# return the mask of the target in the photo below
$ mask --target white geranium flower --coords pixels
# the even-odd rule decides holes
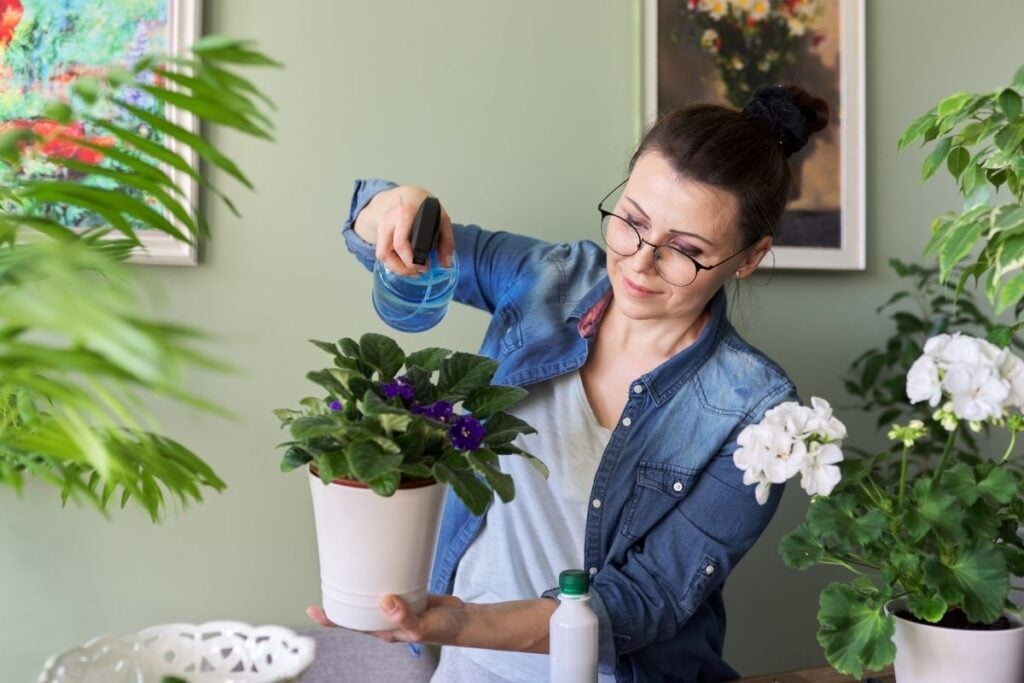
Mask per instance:
[[[845,425],[833,416],[831,405],[824,399],[817,397],[811,397],[811,404],[812,414],[807,425],[816,433],[831,441],[844,439],[847,434]]]
[[[776,446],[773,456],[763,469],[769,481],[773,483],[782,483],[789,480],[799,472],[807,457],[807,446],[803,440],[791,438],[788,434],[777,433]]]
[[[748,426],[742,430],[737,439],[738,446],[733,455],[734,464],[739,468],[745,471],[762,471],[773,457],[773,441],[777,430],[766,424],[761,423]]]
[[[771,425],[775,428],[786,432],[795,438],[804,438],[814,431],[813,419],[814,413],[811,409],[801,405],[793,400],[779,404],[766,412],[762,423]]]
[[[940,358],[945,348],[953,337],[949,334],[940,334],[929,338],[926,342],[923,348],[923,353],[934,358]]]
[[[767,501],[770,493],[771,483],[767,478],[763,472],[759,471],[748,470],[744,472],[743,483],[746,485],[756,485],[755,494],[755,498],[759,505],[764,505]]]
[[[959,365],[951,367],[942,379],[942,386],[952,397],[952,411],[959,419],[974,421],[1000,418],[1003,414],[1003,405],[1010,392],[1009,383],[1002,379],[993,367],[982,364],[974,365]]]
[[[788,29],[791,34],[797,36],[802,36],[806,31],[806,26],[802,20],[794,16],[787,20]]]
[[[930,406],[934,407],[938,405],[942,396],[938,368],[930,355],[922,355],[913,364],[907,374],[906,393],[911,403],[917,403],[927,400]]]
[[[981,340],[955,332],[939,354],[930,354],[941,363],[949,366],[968,365],[974,365],[984,362]]]
[[[1010,391],[1006,401],[1006,405],[1018,408],[1024,408],[1024,362],[1014,354],[1007,352],[1002,360],[999,371],[1004,380],[1009,384]]]
[[[829,495],[841,478],[840,469],[836,464],[844,459],[839,447],[833,443],[822,444],[813,443],[801,468],[801,486],[810,495]]]

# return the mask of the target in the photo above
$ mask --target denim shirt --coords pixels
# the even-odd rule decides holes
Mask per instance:
[[[784,486],[773,486],[767,505],[761,506],[731,459],[739,432],[780,402],[797,399],[794,386],[781,368],[738,336],[725,315],[726,295],[720,290],[709,303],[710,317],[696,342],[631,383],[627,402],[610,438],[594,478],[584,537],[583,559],[591,577],[591,605],[599,619],[599,670],[615,674],[616,681],[725,681],[739,676],[722,658],[726,622],[722,592],[725,578],[766,527],[778,505]],[[460,272],[454,298],[492,314],[479,352],[501,362],[493,383],[527,386],[580,368],[585,363],[599,321],[612,294],[602,248],[591,242],[553,243],[470,225],[453,225]],[[487,519],[473,516],[451,492],[446,499],[430,582],[431,593],[451,593],[457,564]],[[348,248],[368,269],[374,266],[374,248],[351,229],[356,216],[377,192],[396,186],[383,180],[358,180],[343,233]],[[555,576],[545,598],[558,595]]]

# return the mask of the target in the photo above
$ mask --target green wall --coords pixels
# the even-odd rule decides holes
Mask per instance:
[[[167,622],[225,618],[308,627],[302,609],[319,597],[312,520],[304,477],[278,473],[280,433],[270,412],[312,391],[302,375],[323,359],[305,340],[385,330],[371,312],[368,275],[347,256],[338,233],[354,177],[375,175],[428,186],[457,219],[557,239],[595,236],[595,203],[620,177],[639,128],[638,0],[373,2],[206,0],[206,30],[254,38],[288,69],[256,76],[279,104],[277,144],[269,145],[222,134],[218,139],[250,171],[259,191],[239,194],[242,221],[212,205],[214,237],[199,268],[140,268],[152,310],[212,332],[209,349],[241,369],[233,376],[199,374],[189,379],[191,389],[234,410],[239,419],[226,422],[162,404],[157,407],[166,430],[205,456],[229,483],[228,491],[155,527],[134,507],[105,520],[90,509],[60,508],[56,492],[30,483],[20,501],[9,491],[0,491],[0,681],[31,681],[47,656],[100,634]],[[895,141],[905,125],[947,93],[1005,85],[1024,58],[1018,42],[1024,7],[1020,0],[871,0],[867,8],[867,122],[868,270],[854,273],[778,272],[747,285],[734,315],[745,335],[788,369],[804,396],[821,395],[843,404],[840,376],[850,360],[889,331],[873,311],[895,284],[885,264],[891,255],[914,260],[924,246],[931,217],[956,205],[945,179],[919,186],[920,151],[895,154]],[[779,537],[799,522],[807,502],[803,492],[793,486],[769,530],[732,576],[726,592],[730,618],[727,656],[745,675],[822,663],[814,637],[817,593],[831,575],[785,569],[775,552]],[[455,310],[440,329],[400,340],[409,345],[439,345],[474,350],[486,321],[477,311]],[[875,438],[865,422],[845,413],[855,440]]]

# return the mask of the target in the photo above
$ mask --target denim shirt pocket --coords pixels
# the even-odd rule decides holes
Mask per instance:
[[[501,334],[500,347],[502,355],[506,355],[522,347],[523,343],[521,327],[521,314],[514,302],[506,302],[496,312],[501,324]]]
[[[653,463],[640,463],[637,467],[636,479],[627,506],[621,533],[631,540],[637,540],[643,536],[684,498],[689,494],[696,472],[690,469],[671,464]]]

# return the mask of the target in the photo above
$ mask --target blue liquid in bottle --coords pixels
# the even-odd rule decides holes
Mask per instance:
[[[446,269],[441,263],[435,249],[429,253],[428,270],[418,276],[405,276],[392,273],[378,261],[374,266],[372,299],[374,307],[379,317],[392,328],[404,332],[419,332],[434,327],[444,316],[454,293],[459,271],[457,256],[453,252],[451,267]]]

